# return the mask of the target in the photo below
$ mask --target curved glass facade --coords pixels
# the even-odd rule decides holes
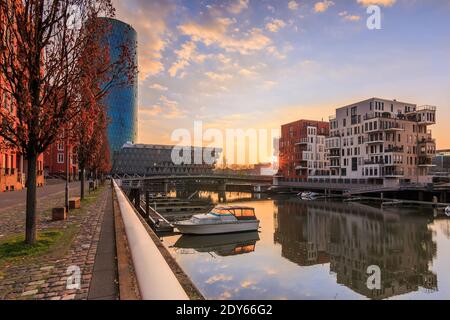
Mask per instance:
[[[104,99],[104,103],[108,109],[108,114],[110,123],[108,127],[108,136],[111,152],[120,150],[125,143],[130,142],[136,142],[137,136],[137,117],[138,109],[137,105],[138,85],[137,72],[136,70],[135,79],[130,84],[115,86],[111,88],[108,94]],[[106,18],[99,18],[109,25],[108,32],[105,39],[109,47],[111,62],[118,61],[122,52],[122,47],[126,46],[133,57],[135,61],[135,66],[137,66],[137,32],[129,25],[116,19]],[[119,82],[127,82],[128,74],[123,74],[123,81]]]

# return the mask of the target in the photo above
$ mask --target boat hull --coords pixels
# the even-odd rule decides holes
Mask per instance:
[[[194,235],[205,235],[220,234],[235,233],[251,231],[257,231],[259,228],[260,221],[247,221],[245,222],[228,223],[212,224],[174,224],[174,226],[179,232],[183,234]]]

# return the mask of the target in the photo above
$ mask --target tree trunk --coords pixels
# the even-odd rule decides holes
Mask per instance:
[[[27,244],[31,245],[35,243],[37,236],[37,218],[36,207],[37,199],[36,201],[37,191],[37,155],[32,155],[28,157],[27,169],[28,167],[27,178],[27,192],[26,215],[26,236],[25,240]]]
[[[81,174],[80,179],[81,183],[80,188],[80,196],[81,200],[84,200],[85,194],[85,171],[84,167],[80,167]]]

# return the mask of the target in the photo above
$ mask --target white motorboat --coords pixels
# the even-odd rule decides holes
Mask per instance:
[[[256,217],[254,208],[238,206],[231,207],[217,207],[207,214],[195,215],[189,220],[174,223],[173,225],[181,234],[202,235],[219,234],[234,233],[252,231],[257,231],[259,228],[260,222]]]
[[[319,194],[318,193],[310,192],[305,192],[298,194],[303,200],[312,200],[319,196]]]
[[[450,206],[448,206],[447,208],[446,206],[445,213],[448,217],[449,215],[450,217]]]

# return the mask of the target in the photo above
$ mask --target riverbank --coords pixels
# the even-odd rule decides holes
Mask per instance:
[[[79,210],[71,210],[67,221],[51,222],[51,208],[62,205],[64,198],[60,193],[48,197],[43,201],[39,201],[38,209],[40,213],[38,227],[39,239],[35,246],[29,247],[22,244],[24,229],[23,213],[24,207],[20,205],[1,212],[2,218],[0,225],[2,236],[0,240],[0,250],[3,254],[0,260],[0,299],[45,299],[62,300],[87,299],[93,271],[93,267],[108,196],[112,193],[110,187],[103,187],[87,196]],[[67,285],[72,278],[76,280],[78,270],[80,274],[80,284],[77,289]]]

